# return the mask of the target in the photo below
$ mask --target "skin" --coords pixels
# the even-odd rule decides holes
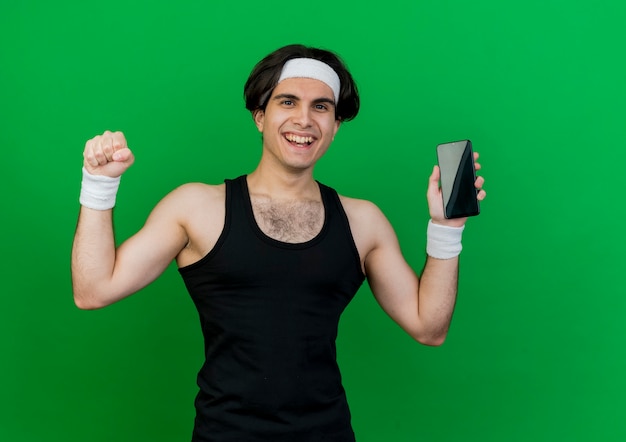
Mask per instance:
[[[156,279],[174,259],[180,267],[197,262],[213,248],[224,226],[225,186],[190,183],[177,188],[160,201],[150,214],[144,226],[116,249],[112,223],[112,210],[100,211],[81,207],[72,253],[72,277],[75,303],[81,309],[94,309],[104,307],[136,292]],[[321,198],[313,174],[315,164],[326,152],[340,127],[340,121],[336,120],[333,93],[327,85],[317,80],[301,78],[283,80],[275,89],[265,110],[253,113],[254,123],[263,136],[262,156],[257,168],[247,177],[252,201],[270,202],[287,207],[294,202],[320,202]],[[458,276],[458,258],[443,260],[428,257],[420,278],[403,258],[394,229],[382,212],[372,202],[340,196],[361,258],[361,265],[376,299],[386,313],[417,341],[427,345],[441,345],[447,334],[456,300]],[[121,132],[107,132],[86,142],[84,153],[84,167],[93,175],[120,176],[134,163],[134,156]],[[426,193],[431,219],[437,224],[458,227],[464,225],[466,219],[445,220],[439,182],[439,168],[435,166],[429,179]],[[478,177],[475,184],[478,189],[478,200],[485,199],[484,178]]]

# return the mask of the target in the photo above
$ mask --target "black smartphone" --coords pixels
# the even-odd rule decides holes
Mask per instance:
[[[471,140],[462,140],[437,145],[438,164],[440,169],[440,180],[443,197],[444,215],[446,219],[475,216],[480,213],[479,203],[475,186],[476,176]]]

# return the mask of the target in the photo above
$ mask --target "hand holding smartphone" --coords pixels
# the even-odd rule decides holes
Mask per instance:
[[[448,219],[475,216],[480,213],[479,202],[477,198],[477,191],[475,187],[476,175],[474,164],[474,156],[470,139],[441,144],[437,145],[437,153],[445,218]]]

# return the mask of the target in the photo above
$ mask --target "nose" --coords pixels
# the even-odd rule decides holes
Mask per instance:
[[[311,109],[307,106],[299,106],[295,111],[293,118],[295,123],[302,127],[309,127],[311,124]]]

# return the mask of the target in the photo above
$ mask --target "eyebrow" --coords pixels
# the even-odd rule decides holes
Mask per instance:
[[[295,101],[300,101],[299,97],[295,95],[286,93],[282,93],[284,94],[279,94],[273,97],[273,100],[289,99]],[[326,97],[321,97],[313,100],[313,104],[327,103],[336,106],[336,104],[334,100],[330,98]]]

